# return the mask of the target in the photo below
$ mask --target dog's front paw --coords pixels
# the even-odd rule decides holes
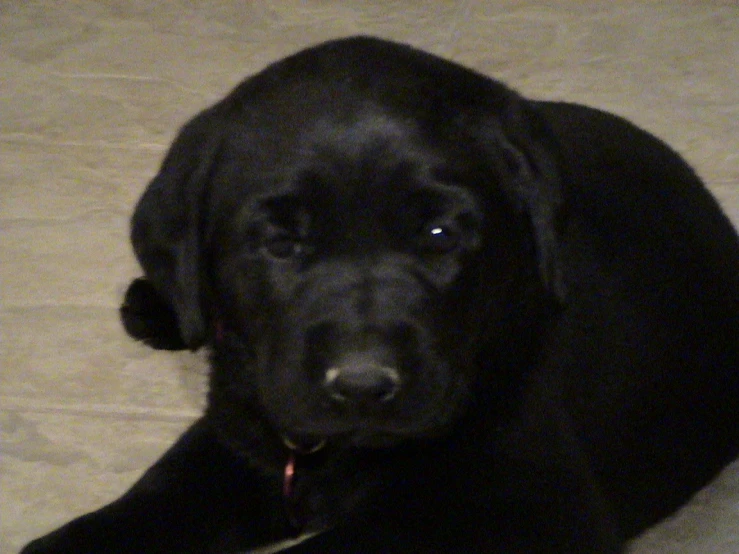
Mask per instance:
[[[126,332],[132,337],[156,349],[169,350],[182,350],[188,348],[180,333],[175,311],[147,279],[137,278],[129,286],[120,309],[121,318]]]

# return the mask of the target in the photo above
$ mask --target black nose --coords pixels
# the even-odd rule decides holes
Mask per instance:
[[[375,404],[388,402],[394,398],[400,388],[400,378],[398,373],[394,368],[371,364],[356,365],[333,367],[327,370],[325,376],[325,386],[334,400],[344,403],[348,402],[364,404]]]

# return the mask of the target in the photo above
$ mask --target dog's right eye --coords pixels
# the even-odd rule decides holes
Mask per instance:
[[[446,222],[442,223],[438,222],[432,222],[423,226],[417,239],[417,245],[424,250],[440,254],[446,254],[456,249],[461,240],[459,228],[454,223]]]
[[[265,242],[264,247],[269,254],[275,258],[280,259],[286,259],[295,257],[301,254],[303,250],[302,245],[298,238],[287,233],[279,233],[274,236],[269,238]]]

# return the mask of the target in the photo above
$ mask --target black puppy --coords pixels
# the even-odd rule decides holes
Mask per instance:
[[[409,47],[371,38],[351,38],[318,45],[268,67],[184,127],[135,210],[132,241],[146,277],[131,284],[121,311],[128,333],[159,349],[208,348],[213,355],[207,412],[124,497],[30,544],[23,553],[235,553],[306,534],[315,536],[288,550],[297,553],[622,553],[628,539],[675,510],[739,453],[739,239],[693,171],[662,142],[616,116],[572,104],[528,101],[494,80]]]

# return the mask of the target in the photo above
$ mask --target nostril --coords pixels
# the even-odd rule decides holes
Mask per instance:
[[[340,402],[383,403],[392,400],[399,390],[400,380],[398,372],[392,368],[375,365],[360,365],[362,366],[334,367],[327,370],[325,376],[325,385],[333,399]]]

